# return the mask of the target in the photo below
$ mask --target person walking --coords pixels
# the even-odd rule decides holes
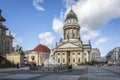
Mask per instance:
[[[19,63],[16,64],[17,69],[19,69]]]

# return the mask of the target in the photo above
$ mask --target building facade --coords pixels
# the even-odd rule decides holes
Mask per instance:
[[[10,61],[11,63],[15,64],[19,63],[21,67],[23,64],[24,66],[24,57],[25,55],[21,53],[17,52],[11,52],[10,54],[6,54],[6,59]]]
[[[106,58],[108,64],[113,65],[120,65],[120,47],[117,47],[115,48],[109,52],[107,53]]]
[[[91,53],[91,61],[101,62],[100,61],[100,52],[98,48],[92,48],[90,55]]]
[[[28,62],[31,63],[36,63],[36,65],[40,65],[44,64],[45,61],[49,59],[50,51],[51,50],[47,47],[43,45],[39,44],[35,49],[32,50],[34,51],[29,52],[27,56],[26,57],[28,58]]]
[[[63,33],[64,31],[63,35],[64,39],[60,39],[60,40],[57,44],[56,42],[56,46],[54,52],[54,58],[56,62],[57,60],[58,64],[62,64],[63,66],[63,64],[72,65],[78,65],[83,63],[90,62],[90,55],[91,47],[90,40],[88,44],[83,44],[83,43],[80,37],[80,28],[81,28],[79,24],[78,23],[78,19],[76,13],[71,9],[69,13],[68,13],[66,17],[64,26],[63,29]]]
[[[13,48],[12,46],[14,37],[10,34],[12,33],[10,31],[9,34],[6,34],[6,31],[9,29],[7,27],[3,25],[3,22],[7,21],[2,17],[1,13],[1,9],[0,11],[0,55],[4,55],[8,53],[11,53]]]

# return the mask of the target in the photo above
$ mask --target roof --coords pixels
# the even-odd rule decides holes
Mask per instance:
[[[66,20],[72,18],[76,18],[74,19],[78,20],[77,17],[76,13],[71,9],[69,13],[67,14],[66,19]]]
[[[13,39],[15,38],[11,35],[6,35],[6,37]]]
[[[0,21],[4,22],[5,21],[7,20],[5,19],[1,16],[1,14],[2,10],[0,10]]]
[[[0,25],[0,28],[4,30],[8,30],[8,28],[6,26],[2,25]]]
[[[32,50],[38,52],[50,53],[50,50],[47,46],[40,44],[35,48]]]

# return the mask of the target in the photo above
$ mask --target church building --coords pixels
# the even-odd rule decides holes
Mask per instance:
[[[71,65],[75,65],[75,66],[86,63],[86,62],[90,62],[90,55],[91,47],[90,40],[88,44],[83,44],[83,43],[80,37],[80,30],[81,28],[78,22],[78,19],[76,13],[71,9],[69,13],[67,14],[63,28],[63,39],[59,39],[61,40],[57,43],[56,42],[56,46],[54,52],[54,58],[56,62],[57,60],[58,64],[62,65],[66,64]]]

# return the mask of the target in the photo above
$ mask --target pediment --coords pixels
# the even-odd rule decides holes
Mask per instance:
[[[80,47],[76,45],[71,43],[66,43],[64,44],[59,46],[58,48],[77,48]]]

